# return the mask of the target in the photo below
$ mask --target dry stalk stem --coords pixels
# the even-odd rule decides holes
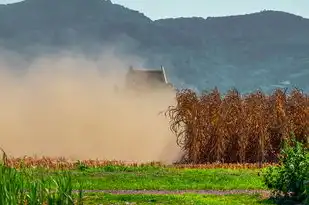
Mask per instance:
[[[183,161],[191,163],[212,163],[216,162],[235,163],[259,163],[260,167],[264,162],[277,162],[280,149],[283,141],[291,139],[293,133],[297,139],[308,144],[309,130],[309,96],[296,89],[292,90],[290,94],[283,90],[278,89],[269,95],[259,91],[242,96],[236,89],[229,90],[223,98],[217,88],[210,92],[199,96],[193,91],[188,89],[177,91],[176,98],[177,102],[175,106],[171,106],[167,109],[166,114],[170,120],[170,128],[176,135],[178,144],[183,149],[184,153]]]

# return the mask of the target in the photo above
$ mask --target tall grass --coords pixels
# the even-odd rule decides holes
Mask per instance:
[[[2,162],[0,165],[0,204],[11,205],[23,204],[30,205],[40,205],[44,204],[51,205],[61,204],[65,205],[82,204],[82,190],[81,188],[78,194],[73,193],[73,188],[72,177],[69,171],[64,171],[59,173],[53,174],[49,174],[47,169],[39,168],[30,169],[22,168],[18,169],[10,167],[6,165],[7,159],[6,155],[4,152]]]
[[[279,153],[283,142],[290,140],[291,132],[295,135],[297,140],[308,144],[309,128],[309,96],[296,89],[292,90],[289,94],[282,90],[278,89],[269,95],[259,91],[246,95],[242,95],[235,89],[229,90],[223,98],[221,94],[216,88],[210,92],[199,95],[191,90],[187,89],[176,92],[176,98],[177,102],[175,106],[171,106],[167,109],[166,114],[170,119],[170,127],[177,137],[177,143],[184,151],[184,161],[192,163],[208,163],[215,162],[236,163],[277,162]]]

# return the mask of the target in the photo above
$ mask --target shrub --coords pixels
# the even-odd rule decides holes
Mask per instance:
[[[263,177],[264,182],[269,188],[273,190],[273,194],[277,197],[283,196],[284,199],[288,198],[297,201],[305,201],[309,202],[309,189],[308,185],[309,175],[309,154],[308,150],[301,142],[297,141],[293,138],[290,142],[285,142],[283,148],[279,157],[280,161],[279,166],[273,167],[269,167],[264,170]]]

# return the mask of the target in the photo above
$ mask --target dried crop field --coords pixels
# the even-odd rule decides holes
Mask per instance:
[[[170,127],[177,137],[177,143],[184,151],[184,162],[189,162],[194,164],[219,162],[224,163],[259,163],[266,162],[270,163],[277,162],[277,158],[284,140],[290,140],[293,135],[298,140],[308,144],[309,128],[309,96],[296,89],[288,93],[283,90],[278,89],[268,95],[260,91],[253,92],[247,95],[241,95],[237,90],[233,89],[229,90],[224,97],[216,88],[210,92],[199,95],[191,90],[186,89],[177,92],[176,97],[177,102],[175,106],[170,106],[165,114],[170,118]]]
[[[160,162],[138,163],[130,163],[122,161],[112,160],[92,160],[94,159],[74,161],[64,158],[60,158],[42,157],[38,158],[34,157],[28,157],[26,156],[21,158],[15,158],[11,157],[5,159],[4,163],[7,167],[19,169],[24,168],[44,168],[52,170],[73,170],[83,166],[90,168],[97,168],[109,166],[114,166],[137,167],[159,167],[166,168],[189,169],[218,169],[222,168],[233,169],[260,169],[259,165],[255,163],[215,163],[193,164],[179,164],[167,165]],[[263,167],[277,166],[279,164],[273,163],[264,163]]]

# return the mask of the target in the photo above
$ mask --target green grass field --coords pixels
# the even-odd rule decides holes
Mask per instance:
[[[182,169],[155,167],[152,166],[142,167],[108,166],[100,168],[92,168],[82,171],[78,171],[73,174],[76,181],[82,181],[85,189],[95,190],[99,190],[103,189],[108,190],[266,190],[259,175],[260,170],[255,170],[243,169],[239,170],[225,169]],[[190,194],[177,195],[173,194],[169,195],[155,195],[143,194],[129,195],[127,194],[119,195],[95,193],[86,194],[85,203],[90,204],[212,204],[217,205],[222,204],[272,204],[270,201],[258,195],[245,195],[241,194],[225,195],[212,195]]]
[[[247,170],[211,169],[183,169],[167,168],[147,166],[148,167],[135,167],[113,166],[107,166],[102,168],[91,168],[87,170],[73,172],[75,182],[82,181],[84,184],[85,189],[117,189],[121,190],[126,189],[145,190],[182,190],[189,189],[194,190],[211,189],[220,190],[243,189],[266,189],[258,175],[259,170]]]
[[[189,205],[197,205],[201,204],[206,205],[204,204],[211,205],[229,205],[246,204],[250,205],[267,204],[272,204],[270,201],[263,199],[258,195],[241,195],[243,194],[235,195],[226,195],[222,196],[212,195],[199,195],[195,194],[173,195],[123,195],[101,194],[90,194],[85,197],[85,204],[121,204],[125,205],[130,204],[160,204]]]
[[[156,166],[150,166],[136,167],[111,165],[98,168],[73,169],[69,171],[70,178],[68,178],[68,172],[39,169],[32,169],[28,168],[24,170],[30,180],[23,182],[23,184],[30,184],[24,187],[33,190],[33,197],[40,195],[37,187],[44,189],[47,187],[51,187],[59,192],[64,194],[57,194],[52,197],[56,198],[59,195],[65,198],[65,194],[77,197],[77,195],[70,191],[77,190],[82,186],[83,192],[80,196],[83,200],[83,204],[183,204],[246,204],[250,205],[261,204],[273,204],[265,195],[261,194],[249,193],[245,194],[240,192],[246,190],[267,190],[263,183],[258,170],[242,169],[187,169],[167,168]],[[2,170],[1,180],[2,185],[11,188],[11,190],[18,190],[11,183],[20,183],[21,179],[21,175],[17,177],[13,174],[8,175]],[[202,191],[204,194],[192,193],[184,193],[182,194],[176,193],[182,190],[187,191]],[[44,175],[44,179],[36,185],[32,185],[31,179],[41,179]],[[126,189],[130,193],[125,193]],[[136,194],[136,190],[141,191]],[[157,193],[160,191],[164,193]],[[206,195],[203,191],[207,192]]]

